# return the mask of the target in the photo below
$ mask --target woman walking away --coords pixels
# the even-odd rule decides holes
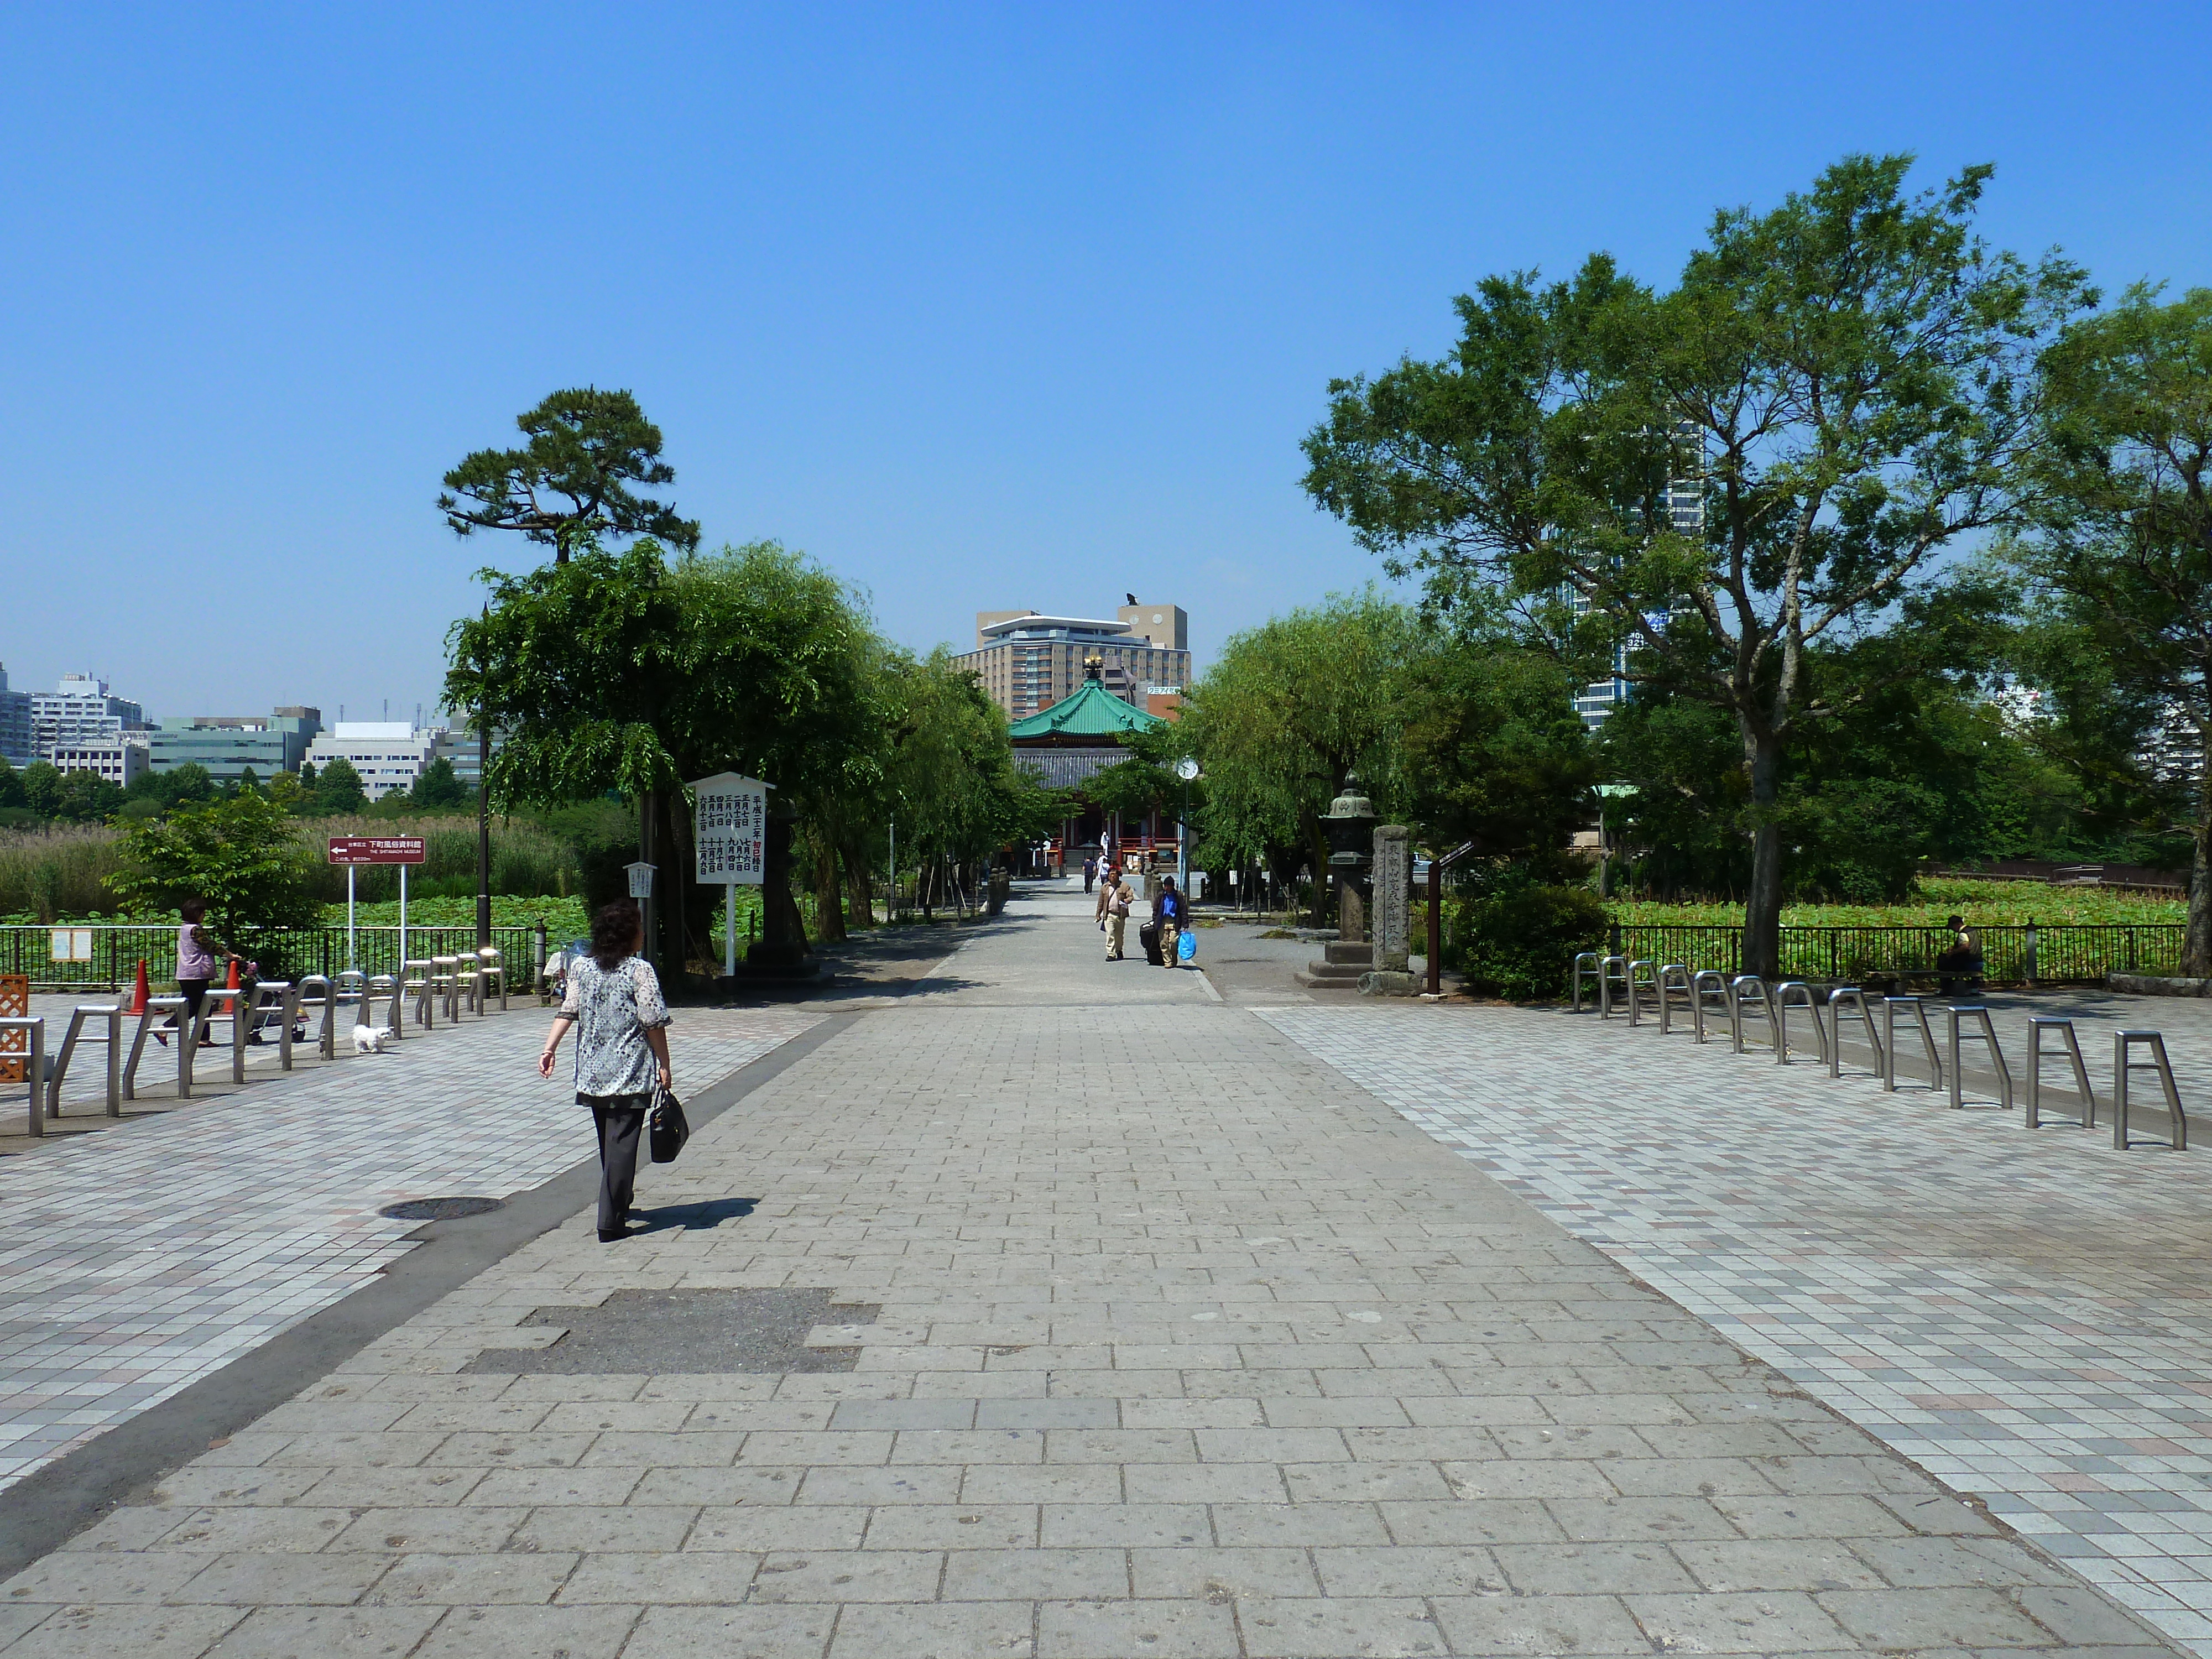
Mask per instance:
[[[179,907],[180,924],[177,945],[177,984],[187,1005],[180,1018],[185,1034],[196,1030],[203,1004],[221,963],[240,961],[239,957],[215,939],[203,925],[207,908],[204,902],[197,898],[185,900]],[[179,1024],[179,1017],[174,1016],[165,1024],[173,1028]],[[157,1041],[166,1047],[167,1037],[156,1031]]]
[[[664,1091],[672,1085],[666,1029],[671,1018],[653,968],[641,955],[643,924],[636,902],[624,898],[603,907],[592,919],[591,954],[570,964],[563,1001],[539,1061],[540,1076],[550,1078],[559,1045],[570,1025],[579,1025],[574,1073],[577,1103],[592,1110],[603,1168],[597,1222],[600,1243],[623,1238],[633,1199],[639,1141],[656,1079]]]

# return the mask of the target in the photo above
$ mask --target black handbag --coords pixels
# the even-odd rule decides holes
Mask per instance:
[[[665,1164],[675,1160],[689,1139],[691,1132],[681,1102],[672,1092],[656,1085],[647,1121],[651,1162]]]

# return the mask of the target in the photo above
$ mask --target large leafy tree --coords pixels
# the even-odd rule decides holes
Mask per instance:
[[[649,538],[618,553],[592,549],[518,576],[484,572],[492,599],[480,616],[455,623],[450,632],[447,704],[477,709],[507,735],[488,777],[494,802],[553,805],[615,793],[639,801],[646,857],[660,867],[661,915],[681,921],[662,933],[663,969],[678,976],[689,959],[716,954],[708,926],[718,889],[694,885],[684,782],[726,769],[750,774],[777,786],[781,800],[801,801],[813,793],[866,785],[879,710],[869,695],[866,618],[839,582],[799,555],[768,542],[671,561]],[[788,891],[770,890],[767,902],[790,906]]]
[[[2179,821],[2194,846],[2183,973],[2212,976],[2212,769],[2203,763],[2212,747],[2212,289],[2194,289],[2170,304],[2139,287],[2108,311],[2074,326],[2045,356],[2049,441],[2041,456],[2047,492],[2033,532],[2014,539],[2008,550],[2034,584],[2053,635],[2075,646],[2075,672],[2053,674],[2070,719],[2117,726],[2136,741],[2104,745],[2107,756],[2142,754],[2144,738],[2184,752],[2192,790]]]
[[[195,896],[204,899],[218,933],[228,939],[244,930],[313,925],[321,909],[313,890],[314,866],[285,808],[252,792],[242,792],[231,797],[178,807],[165,818],[123,822],[124,863],[106,883],[134,912],[162,911]]]
[[[657,487],[674,482],[675,471],[661,457],[663,437],[629,392],[584,387],[556,392],[516,419],[527,441],[522,448],[474,451],[445,476],[437,504],[453,531],[465,538],[481,529],[510,530],[554,550],[555,562],[566,563],[578,550],[619,538],[648,536],[684,551],[696,550],[701,538],[697,523],[681,519],[671,505],[640,492],[636,486]]]
[[[1937,191],[1906,193],[1909,156],[1849,156],[1771,212],[1721,211],[1672,291],[1654,292],[1595,255],[1570,280],[1542,286],[1530,272],[1491,277],[1457,301],[1462,338],[1451,357],[1332,384],[1329,416],[1306,440],[1308,491],[1399,570],[1423,570],[1437,607],[1507,605],[1592,672],[1619,671],[1721,709],[1734,724],[1753,841],[1743,955],[1753,972],[1777,968],[1784,882],[1780,784],[1792,748],[1871,687],[1808,683],[1808,652],[1890,624],[1936,576],[1930,564],[1948,546],[2014,520],[2038,431],[2033,355],[2091,296],[2078,268],[2054,255],[2036,264],[1988,247],[1972,226],[1990,169],[1973,167]],[[1900,649],[1886,666],[1902,677],[1925,672]]]

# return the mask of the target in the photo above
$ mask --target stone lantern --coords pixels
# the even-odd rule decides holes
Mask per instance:
[[[1369,874],[1372,866],[1376,814],[1371,802],[1360,790],[1356,775],[1347,775],[1344,788],[1319,822],[1330,848],[1326,871],[1336,892],[1339,938],[1323,943],[1323,955],[1294,977],[1308,986],[1354,989],[1374,966],[1374,947],[1367,940],[1365,915]]]
[[[1363,943],[1367,939],[1365,917],[1368,878],[1371,868],[1375,811],[1370,799],[1359,789],[1356,774],[1347,774],[1344,787],[1320,822],[1330,848],[1328,873],[1336,890],[1340,939],[1346,944]]]

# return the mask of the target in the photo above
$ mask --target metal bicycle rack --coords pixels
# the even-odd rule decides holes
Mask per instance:
[[[1706,969],[1695,972],[1692,976],[1692,1006],[1695,1042],[1702,1045],[1706,1040],[1705,1019],[1709,1006],[1717,998],[1722,1013],[1729,1015],[1733,1026],[1732,1000],[1727,976],[1718,970]]]
[[[272,1007],[276,1011],[281,1024],[278,1046],[280,1071],[293,1070],[292,1035],[295,986],[290,981],[262,981],[256,986],[253,1005],[246,1015],[248,1037],[266,1028],[268,1014]]]
[[[459,1017],[457,975],[459,958],[448,956],[433,957],[430,987],[433,1000],[441,1003],[448,1023],[457,1022]]]
[[[1928,1019],[1923,1000],[1916,996],[1893,996],[1885,998],[1884,1032],[1881,1052],[1882,1087],[1887,1093],[1897,1091],[1896,1066],[1899,1052],[1896,1017],[1899,1007],[1909,1007],[1919,1029],[1930,1077],[1925,1087],[1931,1092],[1943,1086],[1945,1073],[1942,1060]]]
[[[325,1060],[336,1059],[336,1019],[338,998],[331,979],[320,975],[303,975],[295,985],[293,1000],[295,1013],[302,1016],[311,1008],[320,1009],[323,1014],[322,1030],[318,1039],[318,1053]],[[319,992],[311,999],[310,989]]]
[[[415,1022],[428,1030],[434,1029],[434,963],[428,959],[416,959],[403,963],[400,988],[403,1000],[412,1005]]]
[[[1788,1015],[1792,1006],[1804,1008],[1811,1018],[1823,1064],[1830,1060],[1830,1042],[1820,1016],[1820,1006],[1809,985],[1805,981],[1784,981],[1773,987],[1772,1006],[1775,1057],[1778,1064],[1789,1064]]]
[[[1690,1015],[1694,1025],[1696,1016],[1696,1000],[1689,969],[1684,963],[1667,963],[1659,968],[1657,987],[1659,1029],[1662,1036],[1671,1032],[1677,994],[1681,998],[1680,1008]]]
[[[21,1030],[27,1034],[27,1052],[23,1057],[27,1068],[27,1133],[35,1138],[45,1133],[43,1105],[44,1033],[46,1021],[43,1016],[0,1017],[0,1031]]]
[[[374,1027],[374,1019],[368,1017],[373,1012],[373,999],[382,996],[386,1000],[386,1031],[396,1042],[404,1036],[404,988],[400,981],[391,975],[379,975],[367,980],[362,998],[362,1024]]]
[[[212,1020],[218,1017],[212,1003],[217,999],[227,1000],[231,1026],[232,1081],[241,1085],[245,1080],[244,1039],[248,1021],[241,1007],[245,994],[241,988],[210,988],[204,992],[198,1017],[188,1023],[180,1023],[177,1060],[177,1098],[190,1098],[194,1084],[197,1051]]]
[[[2174,1151],[2186,1150],[2187,1122],[2173,1078],[2161,1032],[2151,1030],[2122,1030],[2114,1035],[2114,1149],[2125,1151],[2133,1145],[2129,1133],[2129,1077],[2135,1071],[2155,1071],[2172,1117],[2172,1129],[2169,1144]],[[2130,1061],[2130,1050],[2137,1046],[2147,1047],[2152,1057],[2148,1061]]]
[[[119,1005],[79,1005],[74,1008],[46,1090],[46,1117],[59,1117],[62,1088],[87,1019],[99,1018],[107,1027],[105,1044],[106,1051],[106,1115],[120,1117],[121,1021],[124,1008]],[[32,1133],[41,1134],[45,1132],[34,1115]]]
[[[121,1097],[127,1101],[137,1098],[136,1077],[147,1038],[153,1027],[156,1015],[164,1012],[177,1013],[179,1041],[184,1036],[182,1013],[187,1006],[187,1000],[179,994],[149,998],[141,1013],[124,1068],[121,1082]]]
[[[1847,1014],[1856,1013],[1862,1024],[1875,1061],[1872,1075],[1879,1077],[1882,1073],[1883,1044],[1862,988],[1856,986],[1837,986],[1829,992],[1827,1004],[1830,1030],[1827,1053],[1828,1072],[1832,1079],[1841,1079],[1843,1020]]]
[[[1650,992],[1656,1008],[1658,994],[1657,965],[1649,960],[1631,960],[1628,964],[1627,993],[1627,1024],[1633,1028],[1641,1023],[1644,992]]]
[[[1960,1050],[1962,1019],[1972,1019],[1979,1024],[1980,1031],[1966,1033],[1968,1037],[1978,1037],[1986,1043],[1999,1079],[2002,1108],[2009,1112],[2013,1104],[2013,1083],[1987,1007],[1981,1005],[1946,1005],[1946,1053],[1948,1067],[1948,1104],[1956,1110],[1966,1106]]]
[[[1572,1012],[1577,1014],[1583,1011],[1583,988],[1587,981],[1593,988],[1593,1002],[1601,1000],[1601,957],[1599,952],[1589,951],[1576,954],[1571,969],[1571,977]]]
[[[1762,977],[1753,975],[1737,975],[1729,983],[1729,1011],[1733,1053],[1741,1054],[1746,1052],[1743,1031],[1743,1010],[1746,1003],[1756,1000],[1765,1020],[1769,1043],[1772,1044],[1777,1030],[1774,1010],[1769,990]]]
[[[1610,1018],[1619,994],[1624,994],[1629,989],[1628,959],[1623,955],[1607,955],[1601,958],[1599,986],[1600,993],[1599,1006],[1601,1018]]]
[[[2086,1129],[2094,1125],[2098,1106],[2071,1018],[2035,1015],[2028,1017],[2028,1046],[2025,1097],[2025,1126],[2032,1129],[2040,1126],[2042,1070],[2045,1058],[2063,1058],[2069,1062],[2080,1094],[2081,1107],[2076,1126]],[[2062,1046],[2055,1050],[2045,1050],[2042,1044],[2045,1035],[2056,1032]]]
[[[500,1007],[503,1012],[507,1011],[509,990],[507,973],[504,964],[503,954],[497,947],[486,945],[479,948],[476,954],[479,960],[480,981],[495,980]],[[489,996],[490,988],[487,984],[481,994]]]

